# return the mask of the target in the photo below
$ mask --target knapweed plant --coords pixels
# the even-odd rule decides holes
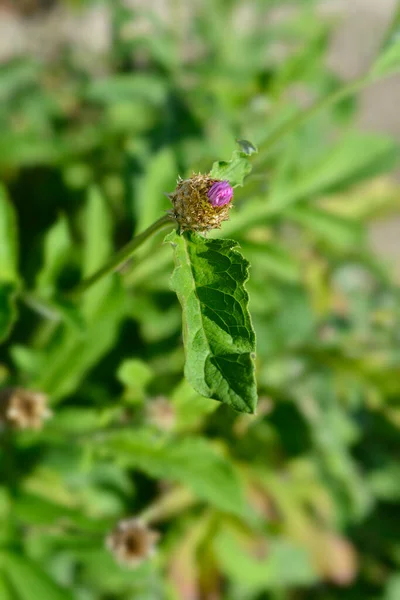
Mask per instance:
[[[400,385],[400,295],[398,282],[370,244],[369,229],[377,218],[400,214],[400,185],[389,175],[399,162],[399,144],[389,136],[356,130],[354,117],[358,90],[384,76],[399,72],[398,14],[368,72],[347,85],[326,66],[325,54],[332,25],[320,17],[315,1],[231,0],[173,1],[171,26],[146,10],[130,10],[124,1],[100,2],[109,10],[112,47],[100,59],[74,46],[56,57],[22,57],[0,66],[0,561],[0,600],[398,600],[400,563],[398,438]],[[295,105],[299,90],[308,103],[306,108]]]
[[[207,232],[221,228],[221,224],[228,219],[233,204],[234,188],[243,185],[244,177],[251,172],[250,156],[257,150],[249,141],[239,140],[240,150],[235,151],[230,161],[216,162],[208,175],[194,174],[188,179],[179,178],[175,191],[167,194],[174,207],[131,242],[106,265],[78,286],[76,293],[81,295],[92,285],[124,263],[141,244],[160,229],[173,225],[174,229],[164,240],[173,246],[176,266],[172,278],[172,286],[177,294],[183,310],[183,337],[186,357],[185,375],[195,390],[202,395],[226,403],[237,411],[253,413],[256,407],[257,397],[255,375],[255,335],[248,310],[248,295],[245,289],[245,284],[248,278],[248,261],[241,255],[237,243],[231,240],[222,240],[206,237]]]

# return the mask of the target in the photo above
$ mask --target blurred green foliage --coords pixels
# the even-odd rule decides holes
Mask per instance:
[[[0,432],[0,600],[211,600],[397,600],[400,594],[399,466],[400,328],[399,287],[369,247],[368,224],[379,216],[400,212],[400,189],[387,175],[399,159],[398,145],[388,137],[355,131],[353,122],[357,101],[344,98],[308,118],[266,151],[271,135],[298,110],[298,98],[320,99],[341,89],[340,79],[326,68],[325,54],[332,27],[319,16],[314,0],[299,2],[204,0],[182,15],[176,2],[171,26],[149,10],[128,10],[121,2],[109,2],[113,44],[101,61],[70,47],[48,61],[22,57],[0,66],[0,335],[4,341],[0,354],[0,383],[48,393],[54,415],[40,432]],[[237,239],[251,266],[250,307],[257,336],[258,415],[241,415],[195,393],[184,379],[180,308],[168,284],[173,265],[170,248],[158,236],[135,254],[123,271],[94,285],[77,304],[64,295],[78,280],[102,266],[111,254],[170,207],[164,193],[173,190],[177,176],[209,170],[213,161],[230,157],[238,138],[250,139],[261,148],[245,186],[236,190],[235,209],[219,235]],[[133,571],[118,565],[104,546],[104,537],[119,519],[139,514],[162,533],[156,556]],[[374,67],[375,72],[392,72],[399,62],[399,45],[395,42]],[[288,5],[282,19],[273,17],[277,5]]]

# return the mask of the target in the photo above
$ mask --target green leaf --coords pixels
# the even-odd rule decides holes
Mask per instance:
[[[382,173],[387,172],[394,168],[399,158],[399,147],[394,141],[386,136],[365,133],[361,134],[350,133],[326,152],[313,164],[308,164],[302,168],[298,174],[288,175],[283,182],[279,180],[277,184],[272,180],[267,199],[264,195],[246,202],[232,217],[224,226],[224,235],[234,235],[256,225],[264,223],[275,215],[282,214],[287,207],[303,201],[308,202],[314,197],[330,193],[372,178]]]
[[[5,576],[0,569],[0,596],[1,600],[15,600],[15,598],[12,594],[5,577]]]
[[[56,281],[59,274],[69,257],[69,253],[71,249],[71,239],[68,224],[66,217],[62,215],[50,229],[46,234],[44,241],[43,262],[42,267],[37,276],[36,285],[42,292],[52,293],[56,285]]]
[[[383,600],[397,600],[400,596],[400,573],[396,573],[388,579],[386,586],[385,593]]]
[[[151,105],[159,105],[164,101],[165,95],[165,86],[162,80],[158,77],[140,74],[120,74],[101,79],[95,79],[89,83],[86,93],[86,97],[91,101],[97,102],[101,104],[112,104],[123,100],[132,101],[136,99],[140,99]]]
[[[56,352],[51,345],[42,357],[48,367],[41,370],[33,384],[38,389],[43,389],[55,399],[61,398],[74,390],[86,373],[98,363],[104,355],[114,344],[123,318],[126,313],[126,296],[118,280],[109,277],[108,280],[102,281],[97,284],[85,295],[96,293],[96,302],[91,313],[87,312],[87,325],[83,333],[66,326],[60,335]],[[102,297],[96,288],[104,284],[105,289]]]
[[[15,304],[16,294],[16,286],[10,283],[4,283],[0,282],[0,342],[6,339],[17,317],[17,312]]]
[[[159,217],[163,210],[170,208],[171,204],[165,194],[166,191],[175,187],[176,174],[177,170],[175,157],[172,148],[165,147],[153,156],[147,161],[145,173],[139,182],[137,192],[135,195],[135,211],[137,218],[136,230],[140,232],[153,223]]]
[[[171,397],[171,401],[174,406],[176,413],[176,423],[175,430],[180,431],[187,431],[193,429],[199,428],[203,420],[211,413],[215,411],[218,405],[210,399],[204,397],[195,392],[186,379],[183,379],[174,390]]]
[[[212,446],[204,439],[193,437],[185,439],[173,438],[155,434],[149,431],[137,429],[133,432],[129,431],[122,431],[109,434],[102,439],[101,451],[118,456],[121,464],[136,468],[147,473],[152,477],[176,481],[187,485],[192,488],[198,497],[207,501],[223,511],[243,515],[246,507],[241,486],[237,476],[230,462],[215,452]]]
[[[257,149],[252,143],[247,140],[244,140],[240,139],[242,140],[237,140],[237,144],[238,144],[241,150],[241,152],[249,156],[250,156],[255,153],[257,153]]]
[[[275,240],[272,242],[257,243],[244,241],[242,247],[245,254],[252,266],[252,270],[261,278],[267,274],[284,281],[291,282],[296,282],[301,280],[301,269],[300,265],[290,253],[280,244]],[[263,285],[262,290],[264,298],[262,305],[264,313],[266,307],[265,294],[265,286]]]
[[[4,567],[9,581],[13,590],[15,590],[18,600],[31,600],[35,598],[42,600],[72,600],[72,597],[68,590],[62,588],[53,581],[47,574],[42,571],[41,567],[25,557],[9,552],[4,555]]]
[[[19,285],[18,266],[18,252],[17,221],[14,208],[7,196],[5,188],[0,183],[0,343],[7,337],[16,318],[17,314],[15,303],[17,293]]]
[[[287,209],[284,214],[290,219],[302,225],[307,229],[314,233],[324,241],[329,243],[341,249],[347,249],[357,247],[362,247],[365,235],[360,223],[354,220],[344,218],[324,210],[306,205],[297,205]]]
[[[7,196],[5,188],[0,183],[0,281],[7,282],[18,282],[18,250],[17,223],[15,210]]]
[[[153,377],[153,373],[150,367],[142,361],[138,359],[130,359],[122,362],[117,371],[117,379],[125,386],[126,390],[125,397],[130,401],[144,401],[146,386]]]
[[[309,585],[316,581],[317,576],[304,548],[298,547],[286,540],[277,538],[265,540],[267,550],[265,556],[257,558],[254,547],[247,547],[245,542],[249,540],[241,540],[237,532],[225,528],[215,537],[214,546],[217,560],[223,572],[231,579],[245,589],[247,593],[242,597],[247,597],[261,591],[303,585]]]
[[[214,163],[210,173],[210,176],[216,179],[223,180],[228,180],[233,187],[239,186],[243,186],[244,178],[251,172],[252,167],[249,161],[249,156],[258,150],[249,142],[245,140],[239,140],[238,143],[241,149],[242,150],[235,150],[230,161],[219,161]]]
[[[111,253],[113,248],[112,239],[112,224],[113,222],[108,205],[100,189],[93,187],[89,190],[87,199],[85,215],[85,241],[83,261],[83,276],[87,277],[91,275],[102,266]],[[83,311],[87,316],[89,320],[99,305],[103,302],[105,296],[112,285],[112,278],[108,277],[96,283],[84,294]]]
[[[286,187],[275,191],[272,187],[269,203],[269,209],[280,210],[284,207],[298,200],[319,194],[326,193],[348,186],[373,177],[394,167],[399,157],[399,147],[394,141],[386,136],[371,134],[363,134],[351,133],[342,139],[325,153],[315,164],[306,165],[297,178],[288,180]]]
[[[248,263],[238,251],[236,242],[229,240],[207,239],[193,232],[187,232],[180,236],[174,230],[164,240],[172,244],[175,250],[176,267],[171,280],[173,289],[177,294],[183,310],[183,332],[186,358],[185,375],[195,390],[204,396],[226,403],[237,411],[254,413],[257,397],[254,367],[255,336],[248,310],[248,295],[244,286],[248,278]]]

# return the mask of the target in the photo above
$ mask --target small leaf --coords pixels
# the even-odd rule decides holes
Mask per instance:
[[[172,277],[172,287],[177,294],[183,310],[184,339],[186,358],[185,375],[195,390],[202,395],[222,402],[241,412],[254,412],[257,400],[254,366],[255,336],[248,310],[248,295],[244,287],[248,277],[248,263],[238,251],[236,242],[229,240],[207,239],[191,231],[179,236],[174,230],[165,239],[174,246],[176,267]]]
[[[249,156],[257,151],[254,145],[245,140],[240,140],[237,142],[242,150],[235,150],[230,161],[219,161],[214,163],[210,173],[210,176],[220,180],[228,180],[233,187],[242,186],[244,178],[251,172],[252,167],[248,159]]]
[[[257,149],[252,143],[247,140],[237,140],[237,144],[238,144],[242,152],[247,155],[250,156],[255,153],[257,153]]]
[[[117,371],[117,378],[126,388],[125,396],[128,401],[144,401],[146,386],[153,377],[153,373],[150,367],[144,362],[138,359],[130,359],[123,361]]]

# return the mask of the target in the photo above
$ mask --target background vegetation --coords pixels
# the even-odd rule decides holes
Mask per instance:
[[[399,466],[400,328],[399,287],[368,246],[367,227],[377,216],[400,212],[399,186],[389,176],[400,156],[397,144],[386,136],[361,133],[352,126],[358,102],[350,95],[327,105],[277,139],[275,132],[306,104],[334,94],[342,84],[326,66],[325,54],[332,26],[320,17],[313,0],[278,3],[287,9],[276,15],[276,1],[254,0],[249,7],[238,0],[203,1],[192,5],[192,14],[167,25],[155,13],[110,2],[113,44],[101,62],[71,46],[45,60],[21,57],[0,67],[0,310],[0,386],[16,386],[48,394],[53,416],[40,431],[1,431],[0,528],[0,600],[207,600],[397,600],[400,596]],[[237,239],[252,267],[248,288],[257,341],[258,413],[246,416],[196,394],[184,380],[180,306],[169,286],[173,255],[160,234],[139,251],[120,273],[101,281],[75,303],[66,294],[73,285],[99,267],[117,249],[159,217],[170,204],[164,193],[174,189],[177,176],[209,171],[212,161],[229,158],[239,137],[259,145],[251,176],[235,195],[235,209],[219,235]],[[118,564],[104,545],[104,538],[120,519],[139,515],[160,533],[157,554],[132,571]],[[400,61],[399,45],[386,51],[371,70],[390,74]]]

